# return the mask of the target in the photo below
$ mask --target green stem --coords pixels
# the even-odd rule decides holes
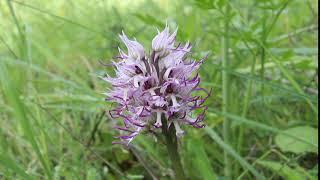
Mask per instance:
[[[249,80],[248,89],[247,89],[244,101],[243,110],[241,116],[241,117],[245,118],[247,114],[249,107],[250,103],[250,99],[252,92],[253,84],[253,80]],[[245,131],[243,124],[240,124],[238,139],[237,147],[237,151],[240,156],[242,153],[242,147],[244,140],[244,129]],[[256,62],[256,57],[252,57],[254,58],[251,67],[251,75],[254,75],[255,66]]]
[[[163,118],[162,121],[162,130],[165,137],[167,150],[172,164],[171,165],[175,175],[175,179],[180,180],[184,180],[186,179],[185,176],[181,162],[180,156],[178,152],[178,144],[174,126],[172,124],[168,129],[167,124],[167,120]]]
[[[23,47],[25,44],[25,36],[20,25],[17,17],[13,6],[12,7],[12,3],[11,0],[7,0],[7,4],[9,8],[10,12],[11,15],[16,26],[20,37],[21,43],[22,44],[18,44],[18,45],[20,52],[20,58],[25,59],[26,56],[24,55],[26,54]]]
[[[264,10],[264,14],[262,26],[262,35],[261,40],[264,46],[266,44],[267,36],[268,35],[267,30],[267,21],[268,13],[267,15],[266,10]],[[260,75],[261,79],[264,79],[265,73],[265,50],[262,46],[261,48],[261,70]],[[263,98],[263,102],[265,102],[264,99],[264,83],[262,83],[261,86],[261,93]]]
[[[224,70],[222,73],[222,83],[223,83],[222,87],[223,93],[222,91],[223,101],[223,112],[226,113],[228,112],[229,104],[230,91],[229,82],[229,76],[228,71],[230,62],[229,57],[228,48],[229,50],[229,35],[230,7],[228,3],[225,10],[225,17],[224,28],[225,34],[222,41],[223,45],[223,58],[222,65]],[[224,140],[226,144],[230,145],[230,122],[228,118],[224,116],[223,130],[223,134]],[[229,179],[231,179],[232,171],[231,160],[227,152],[225,150],[224,155],[224,162],[225,166],[224,170],[225,176]]]
[[[247,91],[245,96],[244,103],[243,111],[242,112],[241,117],[245,118],[248,111],[250,98],[251,97],[253,82],[254,81],[250,80]],[[239,126],[239,131],[237,143],[237,151],[240,156],[242,155],[244,140],[245,128],[243,124],[241,123]],[[237,164],[235,167],[235,174],[238,175],[241,169],[240,168]],[[251,68],[251,74],[253,74],[256,60],[255,56],[254,59],[254,61]]]

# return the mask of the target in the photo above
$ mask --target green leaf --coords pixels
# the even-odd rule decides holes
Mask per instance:
[[[207,10],[211,9],[215,9],[216,8],[215,1],[213,0],[194,0],[194,4],[200,8],[203,9]]]
[[[195,169],[197,171],[191,171],[193,172],[197,172],[196,175],[201,177],[201,179],[212,180],[218,179],[217,178],[215,174],[210,165],[209,157],[207,155],[203,146],[203,144],[201,141],[192,138],[188,140],[187,151],[188,149],[188,156],[193,158],[192,159],[191,162],[190,162]]]
[[[256,178],[261,179],[267,179],[262,175],[250,164],[238,154],[237,153],[233,148],[224,142],[214,130],[207,127],[206,126],[205,130],[208,135],[225,151],[232,157],[240,163],[244,168],[249,170]]]
[[[86,179],[89,180],[98,180],[102,178],[100,177],[99,174],[95,168],[89,168],[87,171],[87,175]]]
[[[163,28],[166,25],[159,20],[152,16],[148,14],[137,13],[133,15],[137,16],[136,17],[145,23],[149,25],[157,25],[155,26]]]
[[[123,149],[117,149],[119,150],[115,151],[115,156],[114,156],[117,160],[117,161],[121,163],[122,162],[126,161],[126,160],[130,159],[130,155],[128,151]]]
[[[34,179],[26,173],[22,167],[12,159],[8,157],[9,156],[4,153],[5,152],[0,152],[0,165],[5,167],[11,170],[17,174],[18,175],[24,178],[25,179],[29,180]]]
[[[310,152],[314,152],[318,153],[318,149],[310,144],[316,144],[318,147],[318,130],[314,128],[307,126],[298,126],[300,127],[296,127],[288,129],[284,131],[283,130],[284,134],[278,134],[275,139],[275,141],[277,145],[282,151],[286,152],[301,153]],[[283,135],[285,134],[289,134],[293,136],[298,137],[303,140],[310,143],[306,143],[302,141],[299,141],[289,136]]]
[[[296,180],[307,179],[307,177],[305,177],[303,173],[289,167],[287,165],[276,162],[268,161],[257,161],[258,164],[264,167],[269,169],[275,173],[279,175],[285,179],[290,180]]]

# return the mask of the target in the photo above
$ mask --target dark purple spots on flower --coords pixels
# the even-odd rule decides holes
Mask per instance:
[[[137,66],[135,66],[135,73],[138,74],[142,74],[143,73],[141,69]]]
[[[157,105],[156,107],[153,103],[153,105],[151,105],[152,110],[153,109],[157,109]]]
[[[156,95],[160,95],[161,93],[160,94],[160,89],[155,89],[155,91],[154,91]]]
[[[144,84],[144,89],[147,90],[151,88],[152,86],[150,82],[148,81],[147,80]]]
[[[169,94],[173,93],[173,89],[172,84],[169,84],[166,89],[166,93]]]
[[[167,111],[168,108],[167,105],[164,105],[162,108],[162,110]]]

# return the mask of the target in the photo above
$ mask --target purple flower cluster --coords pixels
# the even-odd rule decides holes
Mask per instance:
[[[108,91],[106,100],[116,102],[117,107],[109,111],[111,118],[121,118],[124,122],[125,127],[114,127],[122,132],[120,138],[124,142],[128,144],[141,132],[144,130],[152,131],[162,126],[162,121],[166,120],[169,128],[173,123],[178,137],[182,136],[184,132],[179,126],[183,124],[187,124],[197,128],[205,127],[202,123],[207,107],[203,105],[205,101],[211,93],[202,88],[199,88],[200,78],[196,72],[204,60],[194,61],[187,56],[191,49],[190,43],[175,45],[175,42],[177,30],[170,34],[168,26],[164,30],[158,33],[152,41],[152,52],[147,55],[143,46],[135,40],[131,40],[123,33],[119,36],[127,48],[128,52],[126,53],[119,48],[119,61],[113,62],[116,72],[116,77],[105,76],[103,79],[112,84],[112,90]],[[196,91],[204,91],[207,95],[204,97],[191,95]],[[192,112],[196,109],[202,109],[202,112],[195,117]]]

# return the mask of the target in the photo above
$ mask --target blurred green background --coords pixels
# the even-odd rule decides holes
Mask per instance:
[[[123,29],[130,38],[135,38],[149,48],[157,27],[162,30],[167,22],[172,29],[179,27],[177,40],[181,42],[189,41],[194,45],[192,57],[199,59],[209,53],[209,57],[200,70],[202,79],[201,86],[208,89],[213,88],[213,93],[207,102],[209,108],[205,121],[208,127],[201,129],[183,126],[187,133],[181,140],[179,146],[185,172],[190,179],[318,179],[318,50],[318,0],[312,0],[160,0],[137,0],[133,1],[125,0],[0,0],[0,179],[174,179],[167,153],[163,142],[150,134],[144,134],[135,139],[128,149],[111,144],[118,132],[111,127],[122,122],[109,119],[105,112],[113,104],[104,101],[102,93],[110,86],[98,77],[107,72],[111,74],[112,68],[102,66],[99,61],[107,63],[118,53],[117,47],[122,45],[118,36]]]

